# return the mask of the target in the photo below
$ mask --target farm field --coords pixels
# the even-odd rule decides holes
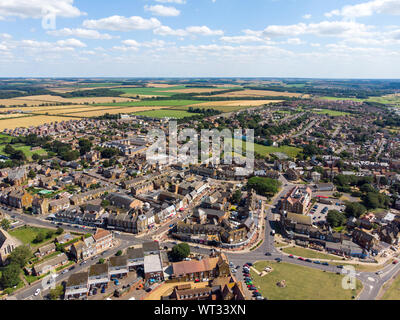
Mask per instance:
[[[280,97],[278,96],[293,97],[300,97],[304,95],[297,93],[282,92],[266,90],[252,90],[246,89],[246,90],[230,92],[216,95],[213,96],[216,97],[262,97],[269,96],[273,97],[275,96]]]
[[[342,283],[343,276],[307,267],[281,262],[281,263],[266,261],[260,261],[255,264],[255,269],[261,272],[266,266],[273,268],[272,272],[262,277],[258,276],[252,269],[251,272],[254,285],[259,288],[260,293],[269,300],[313,300],[317,299],[322,300],[351,300],[361,291],[362,287],[361,281],[357,280],[357,290],[343,290]],[[284,279],[286,283],[286,287],[282,288],[276,285]],[[301,277],[297,276],[301,273]]]
[[[104,107],[111,106],[111,107],[124,106],[130,106],[134,107],[135,106],[140,107],[161,106],[166,106],[170,107],[179,106],[193,105],[199,103],[199,101],[193,100],[146,100],[144,101],[125,102],[119,103],[101,104],[97,104]]]
[[[233,100],[231,101],[212,101],[203,103],[195,104],[194,107],[254,107],[269,104],[281,102],[283,100]]]
[[[149,111],[135,112],[134,115],[138,115],[156,118],[164,118],[166,117],[171,118],[180,119],[197,115],[199,114],[194,113],[190,113],[186,111],[182,110],[177,110],[166,109],[162,110],[155,110]]]
[[[80,119],[77,115],[77,117],[69,117],[53,116],[37,115],[39,116],[35,116],[19,118],[12,119],[5,121],[0,121],[0,131],[3,131],[5,129],[14,129],[20,127],[24,127],[37,126],[42,125],[46,123],[59,122],[71,120],[75,120]]]
[[[150,107],[121,107],[109,108],[99,107],[98,109],[90,110],[92,111],[87,110],[82,112],[75,112],[65,113],[65,115],[75,115],[86,118],[87,117],[94,117],[101,116],[107,113],[110,114],[118,114],[120,113],[125,114],[137,112],[148,112],[153,110],[155,111],[168,108],[168,106],[154,106]]]
[[[122,96],[128,97],[145,96],[163,96],[168,97],[173,95],[177,93],[169,90],[175,90],[186,89],[186,87],[184,86],[169,86],[171,87],[155,88],[148,87],[140,88],[117,88],[112,90],[122,91],[126,93]]]
[[[38,106],[44,103],[62,103],[83,104],[87,103],[92,104],[106,103],[121,102],[128,102],[133,100],[129,98],[113,97],[100,97],[78,98],[64,98],[59,96],[45,95],[39,95],[37,96],[28,96],[19,98],[7,99],[0,99],[0,105],[10,106],[15,105],[22,105],[26,104],[28,106]]]

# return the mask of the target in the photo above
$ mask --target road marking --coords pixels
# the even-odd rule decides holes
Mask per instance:
[[[372,282],[376,281],[375,280],[374,278],[370,277],[368,277],[368,280]]]

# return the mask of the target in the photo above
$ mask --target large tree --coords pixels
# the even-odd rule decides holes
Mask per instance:
[[[177,245],[175,245],[172,249],[172,250],[171,254],[174,260],[180,261],[186,258],[190,255],[190,248],[188,244],[186,243],[181,243]]]
[[[329,210],[327,216],[327,220],[328,224],[332,227],[338,227],[344,225],[346,221],[346,217],[343,213],[336,210]]]

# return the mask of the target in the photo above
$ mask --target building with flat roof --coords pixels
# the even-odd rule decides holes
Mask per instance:
[[[149,254],[144,257],[144,269],[145,279],[147,280],[151,279],[160,280],[164,280],[164,274],[162,264],[162,260],[160,254]]]

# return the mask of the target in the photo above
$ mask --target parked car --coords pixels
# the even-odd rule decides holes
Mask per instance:
[[[319,261],[313,261],[314,264],[321,264],[321,262]]]
[[[398,262],[398,260],[395,260],[394,259],[393,264],[397,264]]]
[[[283,260],[281,258],[277,258],[275,259],[277,262],[281,262]]]
[[[293,255],[289,255],[289,258],[294,258],[294,256]]]
[[[304,261],[304,258],[300,257],[298,257],[298,260]]]
[[[345,267],[342,265],[338,265],[337,268],[342,269]]]
[[[271,253],[270,252],[266,252],[265,255],[267,256],[271,256]]]
[[[312,261],[313,260],[309,259],[304,260],[309,263],[312,263]]]
[[[322,265],[327,266],[329,266],[329,263],[325,262],[323,262]]]
[[[101,289],[101,293],[104,294],[106,291],[106,289],[104,285]]]

